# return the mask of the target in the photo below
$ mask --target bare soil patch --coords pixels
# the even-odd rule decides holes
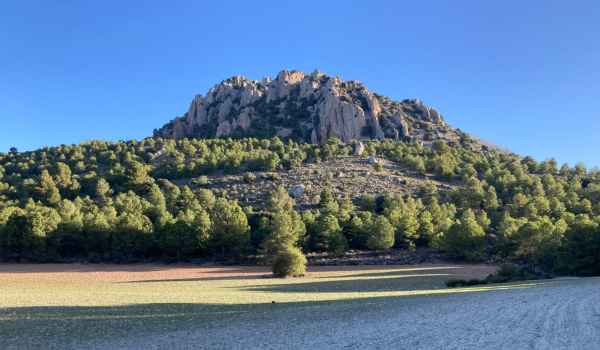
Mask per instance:
[[[0,280],[31,279],[42,281],[75,281],[130,282],[147,280],[167,282],[171,281],[196,279],[204,280],[260,278],[269,278],[271,273],[268,267],[260,266],[198,266],[187,264],[164,265],[158,264],[80,264],[0,264]],[[417,265],[353,266],[310,266],[307,277],[320,277],[326,275],[331,278],[346,275],[357,276],[357,272],[367,274],[372,271],[394,271],[410,274],[411,272],[420,273],[424,271],[432,271],[451,274],[453,278],[480,278],[496,271],[497,267],[493,265],[471,264],[415,264]]]

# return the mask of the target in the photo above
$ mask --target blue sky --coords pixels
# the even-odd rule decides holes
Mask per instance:
[[[192,97],[233,74],[256,79],[275,74],[282,69],[321,70],[329,74],[363,81],[372,90],[396,99],[419,98],[438,109],[452,125],[524,155],[531,155],[540,160],[553,157],[560,162],[584,162],[591,167],[600,165],[600,2],[596,1],[321,1],[104,1],[42,1],[10,0],[0,3],[0,152],[14,145],[22,150],[94,139],[116,140],[149,137],[154,129],[186,111]]]

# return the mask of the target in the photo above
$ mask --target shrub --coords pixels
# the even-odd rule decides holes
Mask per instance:
[[[530,280],[548,277],[550,277],[545,275],[541,275],[530,270],[524,267],[513,264],[507,263],[501,265],[499,270],[494,274],[490,275],[485,279],[490,283],[502,283],[516,281]]]
[[[253,183],[255,182],[257,178],[255,174],[251,173],[245,173],[243,176],[243,181],[246,183]]]
[[[209,178],[207,176],[203,175],[192,180],[192,183],[197,186],[204,186],[209,184],[210,182]]]
[[[296,277],[303,276],[306,272],[306,266],[307,262],[306,258],[299,248],[295,247],[288,247],[280,251],[275,257],[272,264],[272,271],[275,276],[284,278],[287,277]]]
[[[280,180],[280,175],[276,173],[269,173],[265,175],[266,179],[270,181],[276,182]]]
[[[458,279],[454,279],[446,282],[446,286],[450,288],[465,287],[477,285],[487,284],[488,282],[485,280],[474,279],[468,280]]]
[[[524,267],[509,263],[505,264],[502,264],[497,272],[489,275],[483,279],[476,279],[466,280],[456,279],[447,281],[446,284],[449,288],[464,287],[478,285],[483,285],[491,283],[503,283],[537,279],[544,278],[549,278],[552,276],[533,272]]]

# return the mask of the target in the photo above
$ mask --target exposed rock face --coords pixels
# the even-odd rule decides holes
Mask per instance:
[[[407,100],[397,102],[371,92],[358,81],[344,81],[337,77],[329,77],[317,71],[308,75],[302,72],[284,70],[274,79],[266,78],[259,82],[239,76],[230,78],[210,89],[205,96],[195,96],[187,113],[155,131],[155,136],[170,138],[197,137],[271,137],[276,136],[314,143],[323,143],[333,136],[345,142],[353,140],[390,138],[415,141],[445,138],[455,141],[461,133],[447,126],[439,112],[426,106],[420,100]]]
[[[353,147],[353,151],[354,155],[359,156],[360,156],[364,153],[365,149],[365,145],[361,142],[357,142],[359,143],[355,143]]]

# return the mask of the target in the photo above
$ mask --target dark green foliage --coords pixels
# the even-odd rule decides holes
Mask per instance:
[[[301,250],[295,247],[289,247],[279,252],[274,259],[272,265],[273,274],[278,277],[299,277],[305,275],[307,260]]]
[[[451,279],[453,280],[449,280],[446,282],[446,286],[450,288],[465,287],[473,286],[478,285],[485,284],[487,283],[483,280],[475,279],[467,280],[455,279]]]
[[[197,235],[193,224],[182,220],[177,220],[168,223],[163,226],[158,233],[159,237],[159,244],[163,255],[167,258],[174,258],[179,261],[184,260],[192,256],[195,251],[199,248],[198,245]]]
[[[462,287],[468,287],[478,285],[483,285],[491,283],[502,283],[532,280],[543,278],[549,278],[553,276],[542,273],[536,272],[522,266],[520,266],[513,264],[507,263],[501,265],[499,270],[496,273],[488,275],[485,279],[475,279],[467,280],[455,279],[447,281],[446,285],[451,288]]]
[[[19,213],[15,213],[10,216],[8,220],[4,225],[0,245],[2,249],[2,256],[6,259],[12,260],[15,259],[17,260],[22,258],[29,252],[35,251],[35,238],[29,228],[30,226],[28,218],[24,215]]]
[[[267,209],[271,211],[271,217],[262,224],[268,227],[269,233],[263,244],[263,249],[266,259],[271,262],[274,275],[279,277],[298,276],[303,275],[306,269],[306,259],[298,246],[303,239],[306,232],[305,225],[300,215],[293,209],[295,203],[283,187],[279,187],[270,196]]]
[[[311,248],[317,251],[329,251],[338,254],[343,253],[347,247],[347,243],[346,239],[343,235],[337,217],[331,214],[321,214],[313,226],[312,231],[311,229],[310,243]]]
[[[596,275],[600,275],[600,229],[599,224],[588,220],[582,221],[571,226],[565,234],[565,240],[563,246],[559,249],[563,249],[563,254],[559,260],[559,272],[573,273],[587,276]]]
[[[475,215],[472,210],[466,210],[455,224],[450,227],[449,231],[445,234],[441,240],[441,247],[443,251],[454,257],[470,260],[481,260],[485,252],[485,232],[482,226],[478,223]]]
[[[385,216],[378,216],[374,221],[370,229],[370,235],[367,241],[367,248],[374,250],[379,250],[388,249],[394,246],[395,238],[395,232],[394,228],[390,223]]]
[[[355,249],[368,249],[367,243],[372,232],[373,220],[373,213],[366,211],[357,212],[351,219],[349,223],[344,228],[344,234],[348,239],[349,247]]]
[[[333,195],[332,191],[330,187],[326,187],[320,195],[320,199],[319,206],[322,213],[336,215],[339,210],[339,204]]]
[[[365,141],[365,153],[386,160],[390,170],[399,168],[408,175],[427,182],[415,191],[402,196],[368,195],[352,199],[336,182],[324,188],[319,205],[300,213],[284,187],[274,191],[270,201],[257,209],[243,208],[235,200],[236,193],[213,193],[210,189],[221,174],[243,174],[246,183],[255,185],[262,181],[280,182],[280,171],[351,154],[352,146],[331,138],[325,145],[312,145],[274,139],[189,139],[177,140],[155,139],[113,143],[96,141],[23,152],[0,153],[0,258],[4,260],[56,261],[61,260],[120,261],[158,259],[178,260],[205,259],[236,259],[245,254],[268,253],[271,259],[290,246],[342,255],[346,249],[385,248],[389,243],[389,227],[393,227],[395,248],[432,247],[457,258],[478,260],[493,257],[516,261],[531,268],[569,274],[600,275],[600,173],[579,164],[575,167],[558,166],[554,160],[537,162],[531,158],[488,150],[479,153],[468,146],[470,142],[465,136],[460,145],[437,141],[430,147],[390,140]],[[302,118],[302,109],[291,106],[288,112]],[[254,171],[270,171],[265,178],[255,176]],[[294,118],[277,122],[294,123]]]
[[[237,202],[229,202],[224,198],[220,198],[216,200],[213,210],[212,223],[213,227],[212,231],[211,244],[212,250],[222,258],[237,258],[247,247],[250,240],[250,229],[246,214]]]

